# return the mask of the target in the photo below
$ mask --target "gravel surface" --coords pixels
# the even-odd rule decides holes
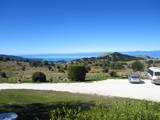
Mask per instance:
[[[128,97],[126,98],[142,99],[160,102],[160,85],[156,85],[152,84],[150,80],[144,80],[144,83],[142,84],[132,84],[127,81],[129,80],[113,80],[109,79],[111,80],[106,80],[97,82],[87,83],[37,83],[39,84],[34,83],[30,83],[14,84],[10,84],[4,83],[0,84],[0,90],[5,89],[23,89],[42,90],[47,90],[60,91],[64,91],[74,93],[93,94],[105,96]]]

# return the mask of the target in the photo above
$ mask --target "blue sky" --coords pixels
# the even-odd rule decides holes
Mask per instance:
[[[0,0],[0,54],[28,54],[51,53],[71,53],[90,52],[113,51],[117,51],[154,50],[160,50],[160,0]]]

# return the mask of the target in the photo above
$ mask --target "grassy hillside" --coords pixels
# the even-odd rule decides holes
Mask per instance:
[[[32,81],[32,77],[33,73],[38,71],[42,72],[46,74],[48,80],[52,78],[53,76],[53,80],[55,77],[55,79],[61,77],[61,79],[65,78],[66,76],[67,75],[63,72],[59,72],[57,68],[56,70],[56,66],[54,71],[50,70],[49,70],[47,65],[41,66],[37,66],[35,67],[31,65],[30,64],[29,62],[25,62],[9,61],[5,61],[7,62],[1,61],[0,64],[0,69],[1,73],[2,71],[6,73],[7,74],[7,78],[0,78],[1,82],[16,82],[18,80],[22,80],[24,82],[30,82]]]
[[[131,55],[122,54],[118,52],[115,52],[111,53],[106,53],[99,57],[99,58],[104,59],[106,59],[110,61],[126,61],[139,60],[143,60],[143,58],[139,57],[129,56]]]
[[[32,75],[36,72],[42,72],[47,76],[47,80],[50,82],[70,82],[67,77],[67,70],[65,68],[66,64],[58,63],[53,65],[49,65],[37,66],[38,67],[31,66],[29,62],[25,62],[9,61],[0,61],[0,73],[4,72],[6,75],[6,77],[4,78],[0,76],[0,82],[2,83],[7,82],[11,83],[15,83],[19,80],[21,80],[23,82],[32,82]],[[95,72],[97,73],[88,73],[86,79],[87,81],[100,80],[106,79],[110,76],[108,74],[99,72]],[[48,68],[51,67],[52,69]]]
[[[102,55],[98,57],[86,58],[79,59],[75,60],[72,61],[75,62],[81,62],[85,63],[86,61],[87,65],[89,63],[98,63],[103,61],[118,62],[116,61],[123,62],[124,62],[136,60],[144,60],[144,58],[131,56],[130,55],[122,54],[117,52],[113,52],[111,53],[105,53]]]
[[[115,59],[113,60],[109,60],[106,56],[94,58],[85,58],[77,60],[75,60],[70,63],[57,63],[45,61],[37,61],[11,60],[0,60],[0,82],[9,82],[16,83],[19,79],[23,82],[32,82],[32,75],[36,72],[42,72],[47,76],[47,80],[50,82],[70,82],[67,77],[67,69],[69,64],[78,64],[85,65],[85,66],[88,71],[86,79],[88,81],[104,80],[105,79],[114,77],[115,78],[126,78],[132,71],[131,67],[132,63],[136,61],[134,56],[133,58],[129,56],[120,54],[118,53],[113,53],[108,55],[110,55]],[[144,65],[146,70],[149,66],[160,66],[160,61],[155,59],[142,59],[140,60]],[[114,75],[110,74],[114,72],[117,74],[113,76]],[[128,59],[132,59],[128,61],[125,60]],[[119,59],[120,60],[115,60],[117,59]]]

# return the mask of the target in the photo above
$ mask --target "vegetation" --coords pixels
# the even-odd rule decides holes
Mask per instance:
[[[140,62],[140,61],[136,61],[132,63],[132,67],[133,71],[143,71],[144,70],[144,66],[143,63]]]
[[[135,105],[135,102],[128,101],[126,101],[122,103],[116,102],[118,103],[113,102],[111,105],[111,106],[102,105],[98,105],[94,107],[91,108],[91,110],[87,111],[84,112],[82,108],[80,107],[75,109],[63,107],[64,108],[59,108],[50,112],[50,114],[51,120],[66,120],[64,119],[71,120],[108,120],[159,120],[160,118],[160,114],[158,113],[154,113],[154,112],[147,109],[148,105],[145,106],[144,103],[141,103],[137,105]],[[139,109],[139,105],[143,105],[140,107]]]
[[[24,59],[19,57],[11,56],[5,56],[0,55],[0,66],[0,72],[4,72],[5,73],[7,77],[2,77],[0,74],[0,82],[2,83],[6,82],[11,83],[15,83],[20,80],[21,80],[22,84],[24,82],[33,82],[32,77],[32,75],[36,72],[41,72],[45,74],[46,75],[46,79],[47,81],[55,83],[60,82],[72,82],[68,77],[68,69],[70,64],[77,64],[81,66],[85,66],[86,70],[86,81],[92,81],[103,80],[114,77],[115,78],[126,78],[131,71],[132,73],[132,66],[134,70],[141,70],[139,69],[142,69],[138,67],[138,69],[137,68],[137,61],[142,63],[144,67],[142,68],[146,70],[147,68],[151,66],[155,66],[160,67],[160,60],[156,59],[146,59],[129,56],[124,55],[119,53],[108,53],[104,55],[99,57],[94,58],[84,58],[76,60],[66,63],[60,62],[56,62],[32,60]],[[111,75],[112,71],[116,72],[116,76],[112,74]],[[138,65],[138,66],[142,66],[140,65],[142,64]],[[144,76],[143,73],[142,76]]]
[[[123,63],[117,62],[113,62],[111,63],[110,63],[109,67],[112,69],[124,69],[125,68],[125,64]]]
[[[3,78],[7,78],[7,76],[5,72],[0,72],[0,76]]]
[[[73,120],[107,120],[159,120],[160,118],[160,103],[153,102],[147,101],[143,101],[130,99],[106,97],[99,96],[93,95],[73,94],[64,92],[40,91],[26,90],[2,90],[0,93],[1,98],[0,101],[0,112],[16,112],[19,116],[18,120]]]
[[[103,58],[104,59],[105,58],[109,60],[110,61],[125,61],[138,60],[142,59],[144,58],[136,57],[132,56],[123,54],[116,52],[111,53],[113,52],[109,53],[106,53],[99,58]]]
[[[123,54],[116,52],[112,52],[114,53],[107,53],[99,57],[85,58],[80,59],[76,60],[73,60],[72,63],[78,63],[86,65],[91,65],[89,64],[96,65],[103,67],[102,66],[110,65],[110,61],[111,63],[115,63],[115,64],[123,61],[124,62],[139,60],[145,60],[144,58],[131,56]]]
[[[30,62],[29,62],[31,67],[42,67],[43,66],[42,62],[38,61],[32,61]]]
[[[32,78],[33,82],[46,82],[46,75],[44,73],[40,72],[37,72],[33,74]]]
[[[117,73],[115,71],[111,71],[110,74],[111,77],[117,77]]]
[[[87,71],[85,67],[81,65],[70,65],[68,68],[68,78],[74,81],[85,81],[85,79]]]
[[[108,73],[109,72],[109,68],[108,67],[104,67],[103,70],[104,73]]]

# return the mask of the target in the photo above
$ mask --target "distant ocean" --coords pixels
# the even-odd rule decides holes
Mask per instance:
[[[95,53],[80,53],[66,54],[43,54],[29,55],[21,55],[21,57],[25,58],[36,59],[40,59],[46,61],[44,60],[51,61],[69,61],[82,58],[86,58],[97,57],[101,55],[102,53],[103,52],[99,52]]]
[[[105,52],[99,52],[95,53],[82,53],[66,54],[43,54],[27,55],[21,55],[21,57],[35,59],[40,59],[46,61],[44,60],[51,61],[70,61],[75,59],[86,58],[96,57],[100,56]],[[123,54],[127,54],[133,56],[149,56],[155,58],[160,58],[160,51],[132,51],[130,52],[122,52]]]
[[[130,52],[124,52],[124,54],[127,54],[133,56],[147,56],[155,58],[160,58],[160,51],[132,51]]]

